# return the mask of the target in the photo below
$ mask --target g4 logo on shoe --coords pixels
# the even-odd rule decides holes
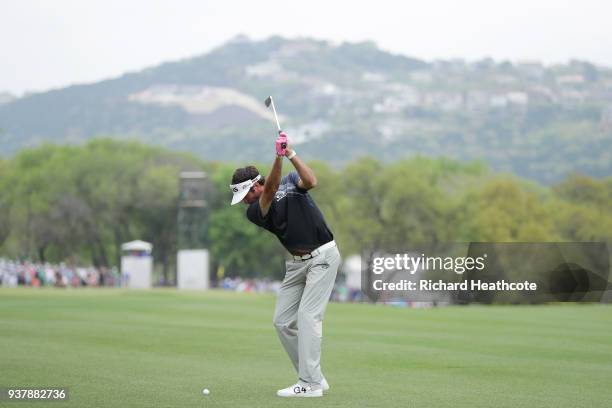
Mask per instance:
[[[323,397],[323,392],[321,387],[314,389],[309,385],[303,385],[298,383],[286,388],[277,391],[277,395],[281,397]]]

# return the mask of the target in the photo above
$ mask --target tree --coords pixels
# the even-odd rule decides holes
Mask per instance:
[[[8,190],[7,181],[9,177],[9,164],[7,161],[0,159],[0,249],[10,232],[10,204],[8,194]]]
[[[610,210],[612,206],[612,177],[597,180],[578,174],[573,174],[553,187],[553,191],[559,199],[558,209],[555,213],[559,230],[564,239],[575,241],[597,241],[612,242],[612,214]]]
[[[465,204],[469,214],[468,236],[470,241],[512,242],[556,241],[559,237],[555,229],[553,215],[554,209],[552,205],[547,205],[550,200],[545,191],[539,191],[535,188],[510,178],[497,178],[491,180],[481,188],[476,188],[466,196]]]

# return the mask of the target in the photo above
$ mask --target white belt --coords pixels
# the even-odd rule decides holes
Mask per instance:
[[[310,253],[302,255],[292,255],[294,261],[301,261],[310,259],[318,255],[322,252],[328,249],[332,248],[336,246],[336,244],[334,240],[331,241],[315,249]]]

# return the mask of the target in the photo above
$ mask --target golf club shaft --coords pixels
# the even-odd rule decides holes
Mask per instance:
[[[274,102],[272,98],[271,99],[271,103],[274,115],[277,125],[279,133],[281,132],[281,129],[277,114],[275,108]]]

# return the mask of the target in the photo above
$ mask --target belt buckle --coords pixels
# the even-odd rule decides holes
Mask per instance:
[[[307,260],[313,258],[313,255],[310,253],[303,255],[293,255],[294,262],[295,261],[302,261]]]

